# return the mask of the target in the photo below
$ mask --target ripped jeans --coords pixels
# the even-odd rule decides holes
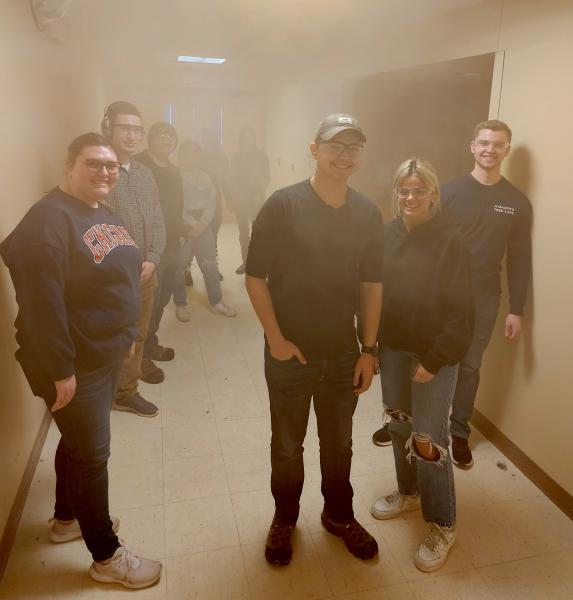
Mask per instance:
[[[449,449],[449,416],[457,379],[458,366],[443,366],[431,381],[422,385],[412,382],[412,373],[418,362],[411,354],[383,346],[380,353],[381,385],[386,413],[390,418],[389,431],[392,439],[399,493],[411,494],[419,490],[423,515],[426,522],[433,522],[441,526],[450,527],[455,524],[456,516],[454,477]],[[439,451],[439,458],[435,461],[424,459],[417,450],[416,441],[420,443],[430,442]]]

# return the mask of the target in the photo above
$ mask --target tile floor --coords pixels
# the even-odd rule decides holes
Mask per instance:
[[[360,399],[355,420],[355,453],[352,476],[357,517],[380,542],[380,559],[363,563],[349,555],[341,542],[320,527],[321,495],[315,422],[310,424],[305,455],[307,479],[302,499],[302,513],[294,539],[295,556],[289,568],[272,568],[264,561],[263,544],[274,507],[269,490],[269,448],[270,429],[263,372],[261,330],[247,298],[241,277],[234,274],[239,252],[234,226],[223,227],[221,250],[225,300],[240,311],[236,320],[213,315],[208,310],[200,273],[194,269],[196,286],[190,292],[192,319],[186,324],[176,321],[172,305],[165,313],[160,341],[177,349],[176,360],[165,364],[166,381],[158,386],[141,385],[144,395],[161,406],[158,418],[144,419],[126,413],[112,412],[112,457],[110,463],[110,505],[121,520],[120,534],[132,550],[164,561],[164,575],[157,587],[137,592],[94,584],[85,573],[91,560],[81,540],[57,546],[47,542],[48,520],[52,512],[54,481],[52,461],[59,434],[51,428],[36,472],[0,593],[0,599],[113,599],[132,594],[139,599],[258,600],[307,599],[384,600],[486,600],[573,599],[573,524],[513,465],[477,432],[472,437],[476,463],[471,471],[455,471],[458,500],[459,538],[445,566],[437,574],[425,575],[415,568],[411,559],[425,527],[418,512],[391,521],[377,523],[369,514],[369,505],[380,495],[393,490],[395,481],[391,448],[376,449],[369,440],[381,417],[379,382]],[[501,460],[507,469],[496,466]]]

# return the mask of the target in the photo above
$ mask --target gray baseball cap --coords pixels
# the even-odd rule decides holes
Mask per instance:
[[[319,126],[315,136],[315,142],[330,140],[339,133],[346,130],[351,130],[355,131],[360,135],[362,142],[366,142],[366,138],[357,120],[353,117],[349,115],[340,113],[336,113],[325,117]]]

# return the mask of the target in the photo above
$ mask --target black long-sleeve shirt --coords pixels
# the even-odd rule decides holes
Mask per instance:
[[[432,373],[437,373],[441,366],[457,364],[465,354],[471,342],[473,330],[473,307],[471,277],[471,260],[466,245],[456,227],[443,216],[439,215],[409,231],[401,219],[396,219],[385,226],[384,275],[384,299],[380,326],[379,343],[393,348],[415,354],[424,368]]]
[[[9,270],[14,284],[19,311],[15,323],[19,348],[15,354],[35,392],[40,382],[57,381],[73,375],[78,368],[94,369],[120,360],[138,334],[135,325],[140,313],[139,274],[143,257],[121,219],[102,206],[92,207],[56,188],[30,208],[13,232],[0,244],[0,253]]]
[[[510,298],[510,313],[518,315],[523,315],[526,298],[531,276],[531,238],[532,208],[528,198],[504,178],[494,185],[483,185],[470,174],[444,185],[441,191],[443,208],[458,225],[468,245],[472,258],[475,287],[497,293],[501,290],[500,274],[502,260],[507,251],[507,273]]]

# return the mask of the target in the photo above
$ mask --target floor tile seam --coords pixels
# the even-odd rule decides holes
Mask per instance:
[[[330,580],[326,567],[319,551],[318,546],[314,538],[319,533],[314,533],[310,531],[310,527],[307,522],[307,528],[312,548],[315,555],[318,560],[320,567],[328,586],[330,590],[331,595],[334,599],[335,595],[334,587]]]
[[[169,501],[167,500],[162,504],[166,507],[172,505],[181,504],[187,502],[194,502],[198,501],[224,497],[230,497],[232,492],[228,491],[229,492],[211,494],[206,496],[202,496],[195,498],[189,498],[178,500],[171,500]]]
[[[519,558],[508,559],[499,561],[494,563],[486,564],[478,566],[473,568],[477,570],[490,568],[497,565],[503,565],[542,558],[549,557],[568,551],[573,549],[573,546],[564,549],[558,550],[553,551],[545,553],[538,553],[530,555],[523,556]]]
[[[167,547],[166,550],[165,557],[164,557],[166,561],[174,558],[212,552],[228,549],[238,548],[241,545],[238,543],[235,544],[216,545],[207,549],[194,550],[187,550],[184,552],[177,552],[172,554],[168,552]]]

